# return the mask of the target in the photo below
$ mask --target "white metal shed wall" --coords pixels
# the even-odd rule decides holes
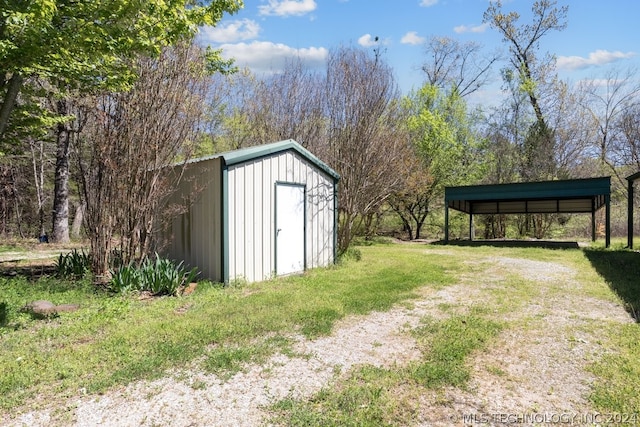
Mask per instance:
[[[179,186],[170,203],[186,206],[188,210],[173,220],[168,254],[171,259],[183,260],[188,267],[198,267],[204,277],[217,281],[223,281],[222,255],[221,186],[221,169],[222,159],[218,158],[188,164]]]
[[[228,221],[229,279],[243,278],[249,281],[258,281],[267,279],[273,276],[275,271],[275,188],[277,182],[306,185],[306,222],[305,226],[306,262],[305,269],[329,265],[334,261],[334,229],[335,201],[333,180],[295,151],[289,150],[228,167],[227,177],[228,189]]]

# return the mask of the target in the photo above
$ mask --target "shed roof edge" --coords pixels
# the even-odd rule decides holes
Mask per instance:
[[[222,158],[227,166],[244,163],[255,159],[290,150],[293,150],[312,163],[336,180],[340,180],[340,175],[324,162],[293,139],[286,140],[230,151],[190,160],[186,163],[195,163],[218,158]]]

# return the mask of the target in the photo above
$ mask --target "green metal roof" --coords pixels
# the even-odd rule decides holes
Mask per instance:
[[[610,195],[610,176],[597,178],[519,183],[449,187],[445,188],[445,202],[449,208],[472,214],[496,214],[503,213],[507,214],[526,213],[582,213],[593,212],[605,205],[607,199]]]
[[[189,163],[218,158],[223,158],[226,165],[229,166],[244,163],[274,154],[286,151],[294,151],[336,180],[340,178],[339,174],[293,139],[290,139],[262,145],[254,146],[227,152],[217,154],[201,158],[190,160]]]

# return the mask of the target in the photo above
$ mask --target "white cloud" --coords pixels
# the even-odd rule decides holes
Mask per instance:
[[[586,58],[578,56],[561,56],[557,58],[557,66],[559,69],[572,70],[581,69],[593,66],[605,65],[616,61],[633,57],[637,55],[635,52],[626,52],[626,53],[618,51],[612,52],[605,50],[597,50],[590,53],[588,57]]]
[[[483,24],[474,26],[470,26],[462,25],[454,27],[454,31],[458,34],[467,33],[482,33],[486,31],[489,26],[488,22]]]
[[[439,0],[421,0],[420,2],[420,6],[427,7],[433,6],[433,5],[437,4]]]
[[[375,46],[379,44],[379,39],[378,37],[374,37],[369,34],[365,34],[358,39],[358,44],[364,47],[370,47]]]
[[[207,26],[201,28],[200,33],[200,37],[206,44],[224,43],[237,42],[237,41],[254,39],[258,36],[261,29],[258,23],[249,19],[242,19],[223,23],[215,27]]]
[[[328,49],[313,47],[297,49],[284,44],[268,42],[255,41],[250,43],[224,44],[217,47],[221,49],[223,58],[231,58],[235,59],[235,65],[242,68],[247,67],[256,73],[267,72],[276,72],[282,69],[288,59],[297,58],[301,60],[305,65],[311,68],[324,67],[328,53]]]
[[[293,15],[298,16],[313,12],[317,7],[315,0],[269,0],[268,5],[258,6],[259,14],[269,16],[291,16]]]
[[[401,43],[405,44],[416,45],[422,44],[427,40],[423,37],[418,36],[417,31],[411,31],[407,33],[401,38]]]

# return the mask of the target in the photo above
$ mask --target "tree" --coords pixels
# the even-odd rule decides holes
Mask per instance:
[[[189,5],[184,2],[168,2],[157,0],[142,2],[127,0],[80,2],[68,0],[42,0],[27,2],[14,0],[7,2],[0,21],[0,95],[2,102],[0,109],[0,141],[28,133],[21,115],[11,114],[17,108],[34,108],[34,103],[27,97],[18,95],[30,92],[24,85],[35,78],[46,79],[50,91],[47,96],[56,100],[51,110],[57,118],[55,128],[57,149],[52,230],[52,240],[59,242],[68,242],[69,155],[78,122],[74,118],[72,92],[86,94],[107,90],[121,91],[130,87],[137,75],[131,67],[131,59],[140,54],[155,56],[164,47],[193,35],[198,25],[216,23],[224,12],[234,12],[242,6],[242,0],[218,0],[210,2],[208,6]],[[218,51],[209,52],[211,67],[225,69],[231,64],[221,59]],[[41,112],[36,115],[44,128],[46,115]]]
[[[400,217],[404,229],[407,233],[410,240],[421,238],[421,230],[431,210],[432,205],[433,189],[434,181],[427,166],[425,161],[417,154],[414,147],[408,147],[405,151],[405,155],[398,167],[394,168],[396,172],[405,176],[402,185],[399,189],[392,193],[388,200],[389,205],[394,212]]]
[[[416,226],[416,239],[434,200],[440,200],[444,194],[444,187],[465,184],[478,181],[484,167],[482,143],[475,130],[476,119],[473,114],[469,113],[465,102],[454,89],[447,92],[433,85],[426,84],[403,100],[407,116],[407,124],[414,155],[412,167],[405,166],[409,174],[405,187],[394,193],[390,203],[407,228],[407,220],[412,218]]]
[[[624,111],[620,118],[616,122],[618,137],[617,142],[612,149],[611,155],[615,160],[616,164],[624,165],[630,167],[633,172],[640,170],[640,103],[635,103]]]
[[[427,83],[445,90],[453,89],[462,97],[472,94],[481,88],[489,80],[491,67],[499,59],[498,55],[486,55],[481,52],[483,46],[474,42],[461,43],[460,41],[447,37],[431,37],[426,46],[426,53],[428,60],[423,64],[422,69],[427,77]]]
[[[640,85],[636,79],[636,71],[632,69],[624,71],[614,69],[608,72],[604,79],[593,79],[581,81],[581,89],[585,94],[581,104],[585,110],[591,117],[597,131],[594,147],[601,162],[609,167],[614,174],[618,166],[627,164],[629,159],[615,156],[619,140],[626,138],[629,134],[619,123],[623,123],[626,115],[640,104]],[[621,178],[622,183],[627,182]]]
[[[250,75],[232,77],[235,90],[233,98],[227,107],[228,118],[223,122],[224,131],[222,137],[234,142],[236,148],[292,138],[305,147],[315,152],[324,132],[322,100],[322,75],[305,68],[300,60],[291,60],[286,63],[282,71],[265,77],[259,80]]]
[[[180,44],[173,48],[165,48],[158,58],[140,57],[134,66],[140,75],[130,92],[106,93],[95,98],[91,122],[82,138],[82,144],[78,159],[78,165],[81,172],[81,186],[87,209],[86,216],[91,246],[92,271],[100,279],[108,278],[109,260],[115,248],[123,263],[138,261],[152,250],[152,235],[160,220],[161,209],[180,175],[170,172],[176,169],[167,167],[181,159],[186,161],[190,156],[203,115],[209,80],[204,54],[194,46]]]
[[[478,154],[482,147],[479,139],[474,129],[474,116],[467,111],[466,104],[456,91],[445,92],[436,87],[427,84],[407,99],[408,107],[411,112],[409,119],[409,128],[414,142],[420,155],[426,162],[434,183],[433,190],[439,193],[443,192],[445,186],[460,185],[474,181],[480,174],[482,163]]]
[[[327,63],[327,73],[323,85],[323,109],[326,120],[326,140],[319,154],[340,174],[338,247],[340,251],[345,251],[350,245],[354,231],[367,216],[379,209],[401,182],[401,176],[389,170],[391,165],[399,164],[403,147],[407,145],[398,98],[398,91],[391,68],[376,54],[372,56],[368,51],[352,48],[340,48],[330,53]]]
[[[539,97],[539,84],[544,81],[544,75],[552,58],[542,62],[536,54],[539,47],[539,42],[542,37],[552,30],[562,31],[566,26],[566,17],[568,10],[568,5],[557,9],[555,0],[541,0],[535,1],[532,7],[533,17],[533,23],[517,27],[517,22],[520,16],[517,12],[510,12],[506,14],[502,12],[502,1],[491,2],[484,14],[483,22],[488,23],[502,34],[504,41],[509,45],[510,59],[511,64],[517,75],[521,90],[527,94],[540,127],[545,120]]]
[[[73,0],[4,0],[0,17],[0,96],[2,100],[0,107],[0,139],[4,139],[7,130],[14,120],[12,113],[16,107],[25,82],[34,77],[41,77],[54,81],[63,81],[75,86],[86,86],[120,90],[130,87],[136,75],[135,70],[130,70],[130,60],[139,54],[155,55],[164,47],[186,37],[192,36],[198,25],[214,24],[220,20],[224,12],[235,13],[242,5],[242,0],[213,0],[205,6],[182,1],[151,0],[142,2],[130,0],[99,0],[87,2],[80,2]],[[220,59],[219,52],[210,52],[218,65],[223,67],[229,64]]]
[[[536,121],[530,125],[523,143],[523,164],[525,168],[522,178],[526,180],[550,179],[556,175],[554,129],[549,126],[547,115],[543,109],[544,86],[552,87],[555,79],[553,58],[548,56],[542,59],[537,55],[540,39],[553,30],[562,31],[566,26],[567,6],[557,8],[555,0],[536,0],[532,7],[533,23],[517,26],[520,15],[516,12],[502,13],[502,1],[491,2],[485,13],[483,21],[489,24],[500,32],[509,47],[511,68],[504,70],[503,77],[510,88],[526,94]]]

